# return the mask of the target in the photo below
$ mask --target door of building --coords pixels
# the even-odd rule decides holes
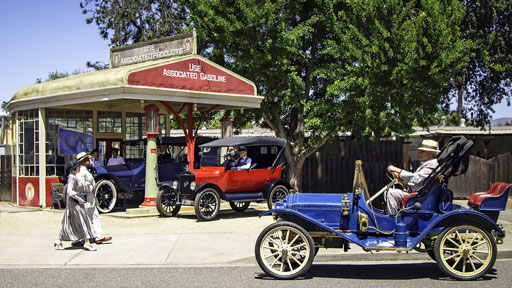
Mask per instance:
[[[123,139],[96,139],[96,146],[99,152],[99,157],[105,167],[108,162],[108,160],[112,155],[112,148],[118,148],[119,150],[119,155],[123,157],[122,143]]]

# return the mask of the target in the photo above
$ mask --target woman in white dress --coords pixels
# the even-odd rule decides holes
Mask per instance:
[[[76,175],[80,170],[80,164],[73,161],[68,164],[68,169],[69,173],[66,192],[67,196],[67,204],[62,221],[62,225],[58,240],[54,241],[54,246],[61,251],[63,248],[62,241],[77,241],[83,239],[85,240],[84,249],[90,251],[96,251],[96,248],[90,243],[89,239],[94,237],[94,234],[84,206],[87,202],[83,199],[85,199],[83,192],[83,185]]]

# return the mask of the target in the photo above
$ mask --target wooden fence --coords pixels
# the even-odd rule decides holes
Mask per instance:
[[[400,141],[377,141],[371,142],[341,141],[330,145],[310,156],[305,162],[303,172],[303,192],[310,193],[340,193],[352,191],[355,163],[359,159],[363,161],[363,167],[370,194],[374,194],[390,181],[386,176],[386,167],[390,164],[398,165],[408,161],[404,157],[404,149],[408,149],[408,145]],[[468,170],[465,174],[450,179],[449,187],[454,193],[454,197],[465,198],[476,192],[486,191],[495,182],[503,182],[512,183],[512,155],[508,153],[487,160],[471,155]],[[376,204],[383,201],[377,199]]]
[[[11,202],[12,200],[12,195],[11,174],[12,170],[11,159],[11,155],[1,155],[0,158],[0,201],[7,201]]]
[[[304,164],[303,175],[303,192],[310,193],[340,193],[352,191],[353,180],[356,160],[363,160],[363,167],[370,194],[376,193],[380,188],[390,182],[386,175],[386,168],[390,163],[400,167],[404,160],[403,152],[404,144],[402,141],[340,141],[335,143],[331,143],[308,158]]]
[[[472,194],[476,192],[482,192],[488,190],[493,183],[500,182],[512,183],[512,155],[508,153],[487,160],[474,156],[470,156],[469,166],[467,172],[464,174],[459,176],[453,177],[449,180],[449,188],[454,192],[454,196],[467,198]]]

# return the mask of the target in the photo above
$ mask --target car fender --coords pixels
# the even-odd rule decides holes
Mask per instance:
[[[480,212],[468,209],[464,210],[454,210],[447,213],[443,214],[438,217],[427,226],[421,234],[417,237],[413,247],[417,244],[429,233],[435,228],[442,227],[446,227],[455,225],[466,224],[471,224],[476,225],[490,232],[494,230],[496,231],[496,237],[505,237],[505,232],[499,227],[497,223],[493,221],[490,217]]]
[[[109,173],[105,174],[100,174],[95,178],[95,182],[97,183],[102,180],[109,180],[111,181],[122,191],[131,193],[131,189],[125,184],[117,177]]]
[[[262,191],[266,198],[270,197],[269,196],[270,191],[276,186],[279,185],[283,185],[289,190],[291,189],[291,185],[285,180],[281,179],[273,179],[275,180],[268,181],[263,188]]]
[[[203,190],[208,188],[212,188],[218,192],[219,196],[222,200],[227,200],[227,198],[221,188],[215,184],[211,183],[202,183],[197,186],[195,190],[196,194]]]

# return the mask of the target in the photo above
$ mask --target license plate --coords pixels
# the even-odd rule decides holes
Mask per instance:
[[[193,205],[193,201],[191,200],[187,200],[185,199],[181,201],[181,204],[184,205]]]

